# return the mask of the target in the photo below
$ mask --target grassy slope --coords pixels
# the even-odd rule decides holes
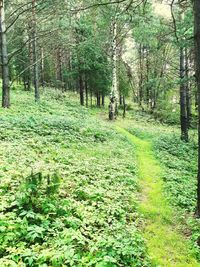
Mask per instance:
[[[143,223],[139,217],[136,200],[136,193],[138,188],[136,176],[137,172],[133,147],[126,139],[116,133],[111,125],[96,118],[97,111],[81,108],[71,95],[64,97],[51,91],[45,94],[40,105],[34,105],[33,96],[27,93],[17,91],[12,93],[13,103],[11,110],[0,110],[0,177],[1,181],[0,192],[1,206],[4,211],[0,218],[0,266],[99,266],[103,267],[116,266],[154,266],[148,259],[145,246],[138,227]],[[157,195],[165,187],[171,202],[178,210],[178,216],[184,215],[186,211],[193,211],[195,203],[195,187],[196,145],[192,142],[186,145],[179,141],[179,132],[176,128],[166,127],[150,122],[151,118],[146,119],[135,114],[133,119],[127,120],[124,126],[137,136],[152,140],[157,157],[161,160],[164,171],[165,183],[157,183],[152,185],[152,191],[150,202],[143,198],[144,207],[140,206],[140,211],[144,213],[146,221],[149,216],[155,221],[159,206],[157,202]],[[149,225],[149,232],[160,230],[159,239],[148,237],[151,242],[147,245],[155,248],[159,241],[164,247],[166,236],[164,232],[166,225],[159,229],[163,220],[170,224],[171,210],[166,201],[162,206],[162,215],[158,226],[154,223]],[[197,242],[199,231],[198,221],[190,217],[189,222],[192,230],[193,244]],[[165,257],[165,253],[159,246],[153,258]],[[148,160],[150,165],[155,163],[147,153],[146,158],[142,155],[144,161]],[[35,176],[27,177],[32,173],[42,173],[41,181]],[[187,257],[183,258],[175,252],[174,257],[184,262]],[[145,170],[160,173],[160,168],[156,165],[154,169]],[[178,249],[181,249],[181,240],[179,234],[175,238],[179,243]],[[185,230],[179,223],[176,227],[178,232]],[[147,175],[139,169],[139,177]],[[173,237],[169,235],[168,241]],[[159,201],[163,201],[163,197]]]
[[[143,140],[131,134],[122,128],[118,127],[118,131],[128,138],[128,139],[136,148],[136,152],[139,171],[140,185],[142,191],[142,195],[140,207],[140,211],[145,217],[144,235],[147,241],[148,250],[156,266],[164,266],[168,267],[177,266],[184,267],[188,266],[194,267],[200,266],[200,264],[196,261],[189,248],[189,244],[180,233],[178,228],[180,224],[180,220],[177,220],[174,215],[174,211],[170,206],[168,201],[163,194],[164,190],[164,186],[161,177],[162,171],[158,161],[154,157],[151,143]]]
[[[40,105],[34,104],[32,94],[17,91],[12,93],[13,104],[10,110],[0,110],[0,197],[2,212],[0,216],[0,266],[96,266],[100,267],[119,266],[150,266],[143,240],[137,226],[142,223],[138,217],[136,199],[137,186],[135,158],[131,144],[100,120],[81,107],[68,95],[64,97],[52,91],[47,92],[43,97]]]
[[[174,208],[175,212],[175,216],[179,221],[178,227],[180,232],[185,235],[185,237],[191,241],[191,249],[200,262],[200,252],[198,244],[200,240],[200,220],[193,217],[196,205],[196,178],[197,168],[196,170],[197,162],[197,144],[196,131],[190,131],[190,143],[185,143],[180,140],[180,130],[176,127],[161,124],[143,113],[130,113],[129,115],[131,119],[123,123],[124,127],[136,136],[142,139],[152,142],[154,153],[155,151],[155,156],[160,162],[162,169],[162,177],[164,181],[165,196]]]

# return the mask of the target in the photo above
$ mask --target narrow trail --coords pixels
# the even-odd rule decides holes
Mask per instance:
[[[123,135],[132,143],[136,150],[139,180],[141,191],[141,196],[139,208],[139,212],[144,216],[145,222],[143,233],[143,235],[146,240],[148,251],[154,265],[154,266],[171,267],[196,267],[200,265],[191,254],[189,247],[188,242],[180,232],[180,224],[174,215],[175,211],[170,206],[163,193],[164,191],[164,186],[161,177],[162,170],[152,151],[152,146],[150,142],[145,140],[145,141],[131,134],[123,128],[116,126],[117,131]]]

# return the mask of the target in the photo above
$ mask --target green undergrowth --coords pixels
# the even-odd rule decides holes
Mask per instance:
[[[135,135],[145,140],[151,140],[156,158],[158,159],[162,166],[163,171],[162,176],[164,182],[165,194],[172,206],[174,206],[177,216],[182,224],[181,230],[185,236],[187,238],[191,240],[191,249],[195,253],[198,260],[200,260],[200,220],[195,217],[196,202],[197,174],[197,133],[191,129],[190,134],[190,142],[186,143],[180,140],[180,128],[170,126],[158,123],[148,117],[141,117],[136,116],[135,120],[129,124],[129,131]]]
[[[84,266],[110,267],[119,266],[133,266],[138,267],[151,266],[143,239],[138,226],[142,223],[137,211],[136,195],[138,189],[136,175],[135,155],[131,144],[109,127],[107,123],[92,115],[88,109],[79,106],[72,95],[68,94],[64,95],[49,89],[44,93],[40,104],[34,104],[32,92],[12,91],[12,106],[10,110],[0,109],[0,202],[1,206],[0,225],[0,266]]]
[[[165,172],[163,178],[165,183],[165,187],[172,204],[180,211],[183,217],[183,220],[186,224],[188,230],[185,231],[185,235],[189,237],[192,242],[193,248],[196,252],[196,255],[200,262],[200,219],[195,218],[196,207],[197,183],[197,152],[198,150],[197,143],[194,141],[189,142],[188,144],[180,140],[179,135],[167,135],[165,134],[161,136],[156,138],[155,137],[154,146],[157,156],[160,160],[165,168]]]
[[[117,127],[118,131],[124,135],[136,148],[137,161],[140,181],[141,194],[140,205],[139,209],[145,220],[144,232],[143,234],[146,239],[148,250],[153,262],[157,266],[164,266],[168,267],[175,266],[185,267],[188,266],[192,267],[199,266],[194,257],[192,251],[190,251],[189,246],[187,242],[180,233],[178,228],[179,228],[178,222],[174,217],[174,212],[163,193],[164,189],[163,182],[161,178],[162,170],[158,162],[153,155],[152,146],[149,141],[145,141],[131,134],[122,128]]]

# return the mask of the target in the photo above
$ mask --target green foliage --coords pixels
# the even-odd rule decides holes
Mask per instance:
[[[196,209],[197,176],[197,143],[193,141],[186,143],[180,140],[180,137],[176,135],[168,135],[160,135],[155,141],[155,147],[157,155],[166,168],[165,174],[163,178],[165,182],[165,186],[172,203],[184,212],[195,213]],[[199,254],[200,227],[200,221],[190,216],[187,220],[188,228],[192,229],[191,230],[191,237],[193,248],[196,252],[197,258],[200,259]]]
[[[164,178],[168,190],[170,194],[173,199],[173,203],[175,203],[179,206],[189,211],[195,211],[196,203],[196,191],[197,181],[196,177],[197,169],[197,161],[196,163],[197,155],[197,144],[191,142],[188,144],[180,140],[180,137],[176,135],[167,135],[169,134],[160,136],[156,141],[155,140],[156,144],[155,148],[162,162],[167,168],[167,172]]]
[[[188,144],[180,140],[180,136],[179,129],[161,124],[157,122],[150,116],[145,114],[136,113],[135,116],[137,127],[130,128],[130,131],[135,135],[143,139],[150,139],[153,143],[156,157],[161,163],[164,170],[163,175],[164,185],[166,192],[166,196],[171,204],[175,206],[178,215],[183,227],[187,228],[186,234],[190,236],[191,242],[191,247],[199,260],[199,251],[200,229],[200,225],[199,220],[194,217],[194,215],[196,208],[197,172],[197,139],[195,134],[194,137]]]
[[[76,71],[74,77],[75,78],[80,75],[84,75],[88,84],[89,89],[94,93],[100,93],[105,95],[109,93],[111,82],[111,64],[109,63],[108,56],[106,52],[105,41],[106,35],[102,36],[96,34],[97,26],[102,27],[96,20],[95,18],[85,16],[81,16],[79,20],[75,25],[76,37],[77,43],[73,50],[73,66]]]
[[[135,159],[130,145],[121,137],[108,127],[107,123],[102,122],[91,115],[87,109],[79,107],[72,94],[63,95],[49,88],[42,96],[41,105],[33,103],[31,94],[20,91],[13,91],[13,105],[10,110],[1,110],[0,129],[0,136],[1,148],[0,155],[2,162],[0,169],[1,184],[0,189],[0,196],[2,211],[0,218],[0,266],[124,266],[151,266],[139,228],[141,222],[138,216],[136,199],[137,185]]]

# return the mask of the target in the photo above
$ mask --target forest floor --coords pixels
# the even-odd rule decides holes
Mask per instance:
[[[153,151],[150,141],[143,140],[133,135],[123,128],[117,126],[117,130],[126,137],[133,145],[136,148],[137,162],[138,167],[141,192],[139,210],[145,219],[144,235],[148,249],[149,254],[156,266],[176,266],[185,267],[200,266],[200,264],[194,258],[190,251],[188,242],[182,236],[177,228],[180,223],[174,216],[174,211],[167,200],[164,194],[164,189],[163,182],[161,178],[162,169],[159,163],[155,157]]]
[[[173,266],[177,267],[200,266],[200,258],[199,249],[197,245],[200,231],[200,222],[193,217],[195,208],[197,143],[195,135],[188,144],[180,141],[178,128],[160,124],[146,115],[130,110],[127,119],[109,123],[105,110],[81,108],[74,94],[63,94],[58,91],[48,89],[43,93],[40,104],[34,104],[32,92],[25,92],[18,90],[12,92],[13,103],[10,110],[0,110],[0,202],[1,206],[0,223],[0,266],[44,267],[77,266],[113,267],[117,266],[144,267]]]

